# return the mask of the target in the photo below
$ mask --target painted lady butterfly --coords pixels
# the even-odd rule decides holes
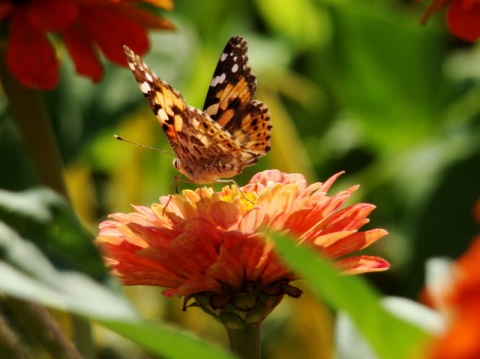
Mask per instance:
[[[208,91],[203,112],[193,107],[187,105],[182,95],[157,77],[139,57],[125,45],[124,49],[129,66],[178,158],[174,159],[174,167],[196,184],[213,183],[222,178],[229,178],[241,173],[245,167],[253,165],[269,151],[272,126],[270,120],[268,109],[262,102],[252,100],[256,90],[256,79],[247,63],[247,43],[242,37],[237,36],[230,39],[221,55]]]

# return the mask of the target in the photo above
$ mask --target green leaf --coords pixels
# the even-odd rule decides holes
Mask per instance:
[[[440,37],[408,19],[396,16],[376,3],[353,2],[347,6],[337,6],[332,9],[337,30],[332,53],[336,59],[331,62],[338,67],[335,73],[342,78],[336,79],[337,93],[341,98],[343,110],[351,111],[356,119],[359,128],[363,128],[367,143],[372,147],[377,146],[378,149],[393,148],[407,149],[439,127],[439,117],[442,111],[439,99],[445,100],[446,81],[443,75],[442,58],[445,52],[445,44]]]
[[[384,297],[381,302],[383,306],[400,317],[411,323],[417,325],[433,335],[440,335],[445,328],[445,320],[441,314],[429,308],[411,300],[399,297]],[[373,353],[370,345],[366,342],[364,337],[353,324],[349,316],[345,313],[340,313],[337,318],[335,325],[336,349],[339,359],[353,358],[358,359],[378,359],[378,356]]]
[[[137,317],[136,313],[120,292],[105,286],[101,285],[82,273],[74,271],[64,271],[56,269],[45,255],[32,243],[22,238],[13,230],[0,221],[0,251],[1,255],[0,266],[0,292],[23,299],[41,303],[45,305],[63,310],[75,312],[84,316],[115,319],[131,319]]]
[[[232,359],[236,357],[220,348],[201,339],[194,335],[170,326],[143,322],[130,322],[100,321],[101,324],[148,350],[152,353],[160,355],[167,358],[198,358],[221,359]]]
[[[26,238],[36,244],[58,268],[78,269],[97,279],[102,279],[106,277],[106,271],[98,252],[92,242],[93,236],[81,226],[70,206],[63,197],[51,190],[44,188],[37,188],[17,193],[0,190],[0,221],[7,223],[11,229],[17,232],[20,237]]]
[[[316,295],[337,311],[345,311],[350,317],[359,331],[364,335],[371,345],[374,351],[382,358],[400,359],[411,356],[413,351],[417,349],[422,340],[426,339],[426,333],[418,327],[402,320],[389,312],[380,305],[380,296],[360,278],[356,276],[343,276],[326,261],[321,259],[316,253],[302,246],[296,245],[290,238],[277,234],[272,234],[280,251],[284,256],[287,263],[297,272],[306,278],[310,287]]]

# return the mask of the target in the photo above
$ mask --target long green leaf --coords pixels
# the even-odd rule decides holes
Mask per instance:
[[[165,325],[144,322],[112,321],[99,321],[102,325],[110,329],[141,346],[151,352],[167,358],[198,358],[221,359],[232,359],[236,357],[230,354],[223,349],[207,342],[190,333]],[[210,318],[205,319],[210,320]]]
[[[277,234],[272,234],[276,241],[279,249],[287,263],[297,272],[306,278],[310,287],[316,295],[337,311],[344,311],[349,315],[357,328],[369,342],[376,353],[382,358],[396,359],[411,358],[427,335],[422,329],[395,316],[382,307],[379,300],[380,296],[360,278],[356,276],[343,276],[325,260],[321,260],[317,254],[306,248],[295,244],[290,238]]]

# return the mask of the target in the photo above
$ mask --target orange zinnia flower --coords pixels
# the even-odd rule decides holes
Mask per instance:
[[[480,243],[480,234],[475,239],[465,254],[453,264],[450,281],[446,283],[442,293],[428,293],[433,296],[432,301],[445,315],[447,323],[447,330],[432,346],[430,359],[472,359],[480,358]],[[474,207],[474,218],[480,223],[480,199]]]
[[[448,290],[443,298],[436,298],[441,302],[446,315],[447,323],[447,331],[434,343],[430,358],[435,359],[467,359],[480,358],[480,278],[479,274],[480,270],[480,237],[479,235],[469,249],[460,260],[455,263],[453,275],[453,282],[448,284]]]
[[[55,88],[59,81],[59,63],[48,35],[52,33],[61,36],[75,64],[77,73],[90,78],[94,81],[99,81],[104,73],[98,54],[99,49],[109,61],[122,65],[126,65],[123,49],[123,45],[127,45],[139,54],[145,53],[149,47],[146,29],[150,28],[163,29],[172,29],[172,25],[167,21],[135,6],[140,0],[32,0],[16,1],[10,0],[0,3],[0,22],[9,23],[9,37],[6,58],[8,66],[18,81],[25,86],[47,90]],[[150,0],[154,5],[167,9],[172,7],[171,0]]]
[[[256,312],[256,318],[264,318],[280,301],[284,294],[298,297],[302,292],[288,283],[299,278],[281,262],[265,230],[287,233],[300,244],[309,246],[336,262],[345,273],[352,274],[386,270],[390,265],[381,258],[370,256],[356,256],[341,258],[350,253],[363,249],[388,233],[381,228],[358,233],[359,228],[368,222],[367,216],[374,208],[372,204],[359,203],[345,208],[341,208],[358,186],[329,197],[326,193],[341,172],[323,183],[316,183],[308,186],[304,177],[299,174],[286,174],[274,169],[256,174],[247,185],[239,189],[235,186],[224,187],[221,192],[215,192],[211,189],[186,190],[180,195],[161,197],[159,202],[150,207],[134,206],[135,212],[127,214],[119,213],[111,215],[111,219],[100,224],[100,233],[96,239],[97,245],[102,249],[107,265],[127,285],[147,285],[167,287],[163,294],[185,296],[187,300],[193,297],[205,309],[225,308],[229,304],[246,311],[254,310],[259,302],[265,308],[261,315]]]
[[[433,14],[448,6],[446,17],[447,25],[451,33],[460,38],[466,41],[476,41],[480,36],[480,0],[433,0],[431,4],[423,16],[421,22],[423,23]]]

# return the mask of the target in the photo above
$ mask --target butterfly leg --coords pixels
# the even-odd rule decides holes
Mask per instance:
[[[176,194],[179,194],[178,187],[179,182],[182,180],[184,180],[179,176],[181,175],[177,175],[172,178],[170,185],[170,192],[168,200],[162,211],[162,215],[165,215],[165,211],[169,204],[173,196],[174,188]]]
[[[243,197],[244,199],[253,204],[256,202],[254,202],[248,198],[246,196],[242,191],[236,182],[232,179],[218,179],[214,182],[217,183],[228,183],[234,185],[238,190]],[[213,185],[212,186],[213,188]]]

